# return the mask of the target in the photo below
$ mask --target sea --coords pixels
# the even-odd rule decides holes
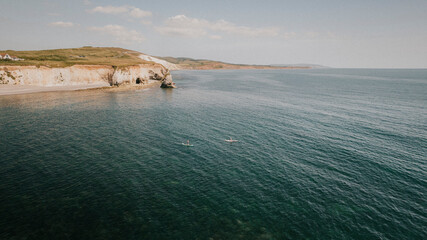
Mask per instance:
[[[132,91],[110,92],[99,90],[39,93],[22,95],[0,96],[0,239],[383,239],[427,239],[427,69],[311,69],[305,70],[233,70],[173,71],[172,75],[178,89],[152,88]],[[225,142],[229,137],[239,142]],[[192,147],[182,145],[188,141]]]

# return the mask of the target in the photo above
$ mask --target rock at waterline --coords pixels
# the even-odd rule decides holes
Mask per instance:
[[[172,79],[171,75],[167,75],[163,80],[161,86],[159,87],[164,88],[176,88],[175,84],[172,80]]]

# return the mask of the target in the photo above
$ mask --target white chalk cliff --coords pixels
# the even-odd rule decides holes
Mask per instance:
[[[148,55],[142,54],[138,56],[140,57],[139,58],[143,59],[142,60],[154,62],[162,65],[168,69],[171,70],[178,70],[180,69],[177,65],[164,60],[159,59]]]
[[[131,84],[144,84],[151,80],[172,82],[169,72],[165,67],[159,64],[141,64],[120,68],[104,65],[77,65],[61,68],[54,68],[30,66],[0,66],[0,84],[26,85],[49,86],[63,86],[87,84],[94,84],[117,85],[130,83]]]

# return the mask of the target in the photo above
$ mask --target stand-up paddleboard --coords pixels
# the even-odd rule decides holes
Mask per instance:
[[[187,143],[181,143],[183,146],[192,147],[195,145],[190,144],[189,140],[187,140]]]
[[[181,143],[183,146],[191,147],[195,146],[191,144]]]
[[[238,140],[233,140],[230,136],[230,139],[227,139],[224,141],[232,143],[234,142],[238,142]]]

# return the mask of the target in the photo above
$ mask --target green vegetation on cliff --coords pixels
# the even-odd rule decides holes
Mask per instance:
[[[308,68],[310,67],[298,66],[288,66],[260,65],[256,65],[234,64],[216,61],[201,59],[184,58],[182,57],[178,58],[170,57],[156,57],[162,59],[169,62],[177,65],[181,69],[205,70],[214,69],[281,69]]]
[[[6,53],[11,56],[15,56],[24,60],[18,61],[4,60],[0,60],[0,66],[35,66],[58,67],[66,67],[76,65],[102,65],[115,66],[122,68],[139,64],[158,64],[156,63],[144,60],[139,57],[142,53],[136,51],[119,48],[107,47],[83,47],[81,48],[59,49],[32,51],[14,51],[12,50],[0,51],[0,53]],[[177,65],[181,69],[193,69],[197,70],[220,69],[277,69],[300,68],[311,68],[304,66],[290,66],[258,65],[251,65],[224,63],[224,62],[200,59],[165,57],[155,57]]]
[[[169,62],[177,65],[181,68],[186,69],[192,69],[211,68],[215,68],[220,69],[218,68],[223,68],[224,65],[230,65],[239,66],[241,65],[233,64],[229,64],[221,62],[209,60],[201,59],[196,59],[180,57],[176,58],[172,57],[158,57],[156,58],[162,59]]]
[[[0,51],[0,53],[6,53],[12,56],[15,56],[24,60],[20,61],[0,60],[0,65],[15,66],[30,66],[28,65],[36,66],[59,67],[65,67],[75,65],[107,65],[121,67],[147,63],[152,63],[143,60],[138,57],[141,53],[134,51],[120,48],[98,47],[81,47],[83,48],[61,49],[33,51],[11,51],[13,50]]]

